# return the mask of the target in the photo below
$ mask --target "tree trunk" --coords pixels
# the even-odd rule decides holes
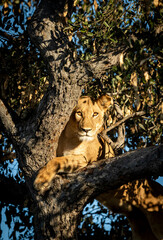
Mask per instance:
[[[78,59],[73,57],[73,52],[68,38],[64,32],[63,15],[65,0],[54,1],[50,0],[42,0],[28,26],[31,38],[39,49],[47,64],[50,77],[49,87],[45,95],[39,105],[33,117],[31,117],[25,122],[14,122],[12,115],[0,99],[0,120],[6,132],[12,141],[15,148],[18,160],[25,177],[27,187],[35,206],[34,215],[35,233],[35,239],[56,239],[76,239],[76,232],[78,220],[81,212],[84,206],[89,200],[110,189],[113,189],[132,180],[153,175],[159,175],[163,169],[162,162],[162,149],[160,145],[153,148],[139,150],[110,160],[106,160],[94,163],[81,172],[65,175],[58,175],[54,181],[51,189],[42,196],[37,193],[33,187],[33,182],[39,169],[55,156],[58,141],[60,134],[64,128],[85,84],[95,75],[99,77],[105,70],[114,65],[119,64],[121,52],[125,49],[119,50],[115,49],[99,57],[97,55],[88,62],[83,63]],[[73,1],[68,1],[70,5],[69,10],[72,6]]]
[[[71,204],[70,202],[71,194],[69,194],[68,199],[69,197],[69,201],[67,201],[66,196],[64,196],[65,192],[63,192],[64,185],[66,185],[65,181],[59,178],[57,178],[56,180],[55,178],[54,190],[50,190],[46,195],[45,197],[39,196],[37,198],[38,203],[39,201],[39,206],[37,202],[37,204],[38,214],[35,214],[35,239],[78,239],[76,238],[77,224],[79,219],[80,213],[82,210],[85,203],[84,199],[79,202],[77,202],[72,199]]]

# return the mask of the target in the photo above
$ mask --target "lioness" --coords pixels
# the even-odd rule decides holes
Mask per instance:
[[[57,156],[47,163],[47,165],[40,170],[35,180],[34,184],[35,188],[43,192],[48,188],[52,180],[58,172],[72,172],[86,166],[87,164],[106,156],[109,157],[114,157],[114,151],[109,145],[104,155],[104,147],[102,141],[99,141],[98,134],[102,131],[104,122],[103,121],[105,113],[112,103],[112,98],[107,95],[99,97],[96,101],[92,101],[90,97],[81,97],[79,100],[77,105],[74,109],[67,124],[60,137],[57,150]],[[163,239],[163,231],[161,227],[162,221],[161,223],[162,216],[161,210],[163,203],[163,198],[161,194],[162,189],[160,185],[150,181],[145,180],[143,181],[137,181],[124,185],[119,188],[100,195],[97,199],[109,208],[116,212],[126,215],[131,225],[134,240],[143,240],[147,239],[150,240]]]
[[[85,167],[89,163],[95,161],[101,157],[102,147],[98,139],[98,133],[100,133],[102,129],[103,125],[104,114],[112,103],[112,98],[106,95],[101,97],[94,102],[88,97],[84,97],[80,98],[77,105],[74,109],[67,124],[60,137],[57,150],[57,157],[48,162],[46,166],[41,169],[34,183],[36,189],[42,190],[46,189],[51,181],[54,177],[57,172],[72,172],[80,168]],[[109,148],[110,152],[109,157],[113,157],[114,153],[111,147]]]

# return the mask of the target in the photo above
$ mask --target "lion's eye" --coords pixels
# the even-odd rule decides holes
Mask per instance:
[[[82,116],[82,112],[78,111],[75,113],[79,116]]]
[[[99,113],[95,112],[93,113],[93,117],[95,117],[99,115],[97,114]]]

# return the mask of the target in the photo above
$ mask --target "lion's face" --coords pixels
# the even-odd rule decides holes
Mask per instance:
[[[100,132],[103,125],[103,120],[105,111],[107,110],[112,101],[111,97],[107,96],[103,96],[96,101],[94,102],[88,97],[84,97],[80,98],[77,105],[73,111],[69,123],[70,130],[73,135],[77,137],[80,141],[92,141],[99,132]]]

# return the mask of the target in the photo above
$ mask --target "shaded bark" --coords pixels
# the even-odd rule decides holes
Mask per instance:
[[[1,175],[0,178],[0,190],[1,194],[0,197],[0,201],[2,201],[6,203],[13,204],[18,204],[22,206],[23,206],[25,201],[26,201],[26,205],[30,198],[30,197],[27,186],[26,186],[25,182],[17,183],[13,178],[9,178]]]
[[[12,141],[15,148],[18,160],[25,177],[28,190],[31,197],[35,203],[35,223],[36,239],[75,239],[75,233],[77,225],[77,221],[84,206],[88,200],[107,190],[115,188],[129,181],[136,179],[153,175],[159,175],[162,171],[162,146],[157,146],[152,148],[135,151],[115,158],[94,163],[80,172],[69,175],[57,176],[53,183],[53,187],[43,196],[39,195],[33,188],[33,182],[38,170],[55,155],[58,141],[60,134],[64,128],[85,84],[95,75],[99,78],[104,71],[114,65],[119,64],[121,55],[124,50],[123,48],[115,49],[100,56],[96,56],[89,61],[84,63],[79,59],[74,57],[72,48],[67,36],[64,32],[63,14],[65,2],[64,0],[55,1],[49,0],[43,0],[39,5],[32,19],[29,24],[29,35],[39,49],[47,65],[50,77],[49,87],[38,107],[35,113],[25,122],[15,121],[5,105],[0,100],[0,120],[8,135]],[[71,6],[73,1],[68,1]]]

